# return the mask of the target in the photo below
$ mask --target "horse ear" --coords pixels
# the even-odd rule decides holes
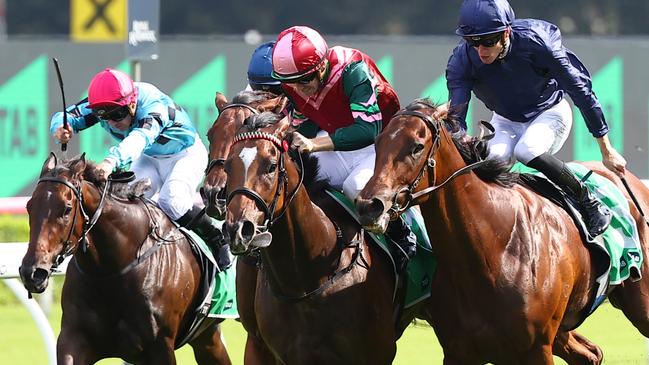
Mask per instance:
[[[270,99],[259,105],[257,109],[261,112],[269,111],[278,114],[282,112],[285,109],[289,99],[285,96],[277,96],[277,97]]]
[[[227,99],[225,95],[219,92],[217,92],[215,98],[215,104],[220,114],[223,109],[228,103]]]
[[[73,161],[70,165],[70,170],[76,175],[81,174],[85,171],[87,164],[85,157],[85,151],[78,159]]]
[[[45,173],[52,170],[57,164],[57,159],[56,155],[52,152],[51,151],[49,156],[44,163],[41,172],[41,176]]]
[[[284,139],[287,132],[288,131],[291,124],[288,116],[284,116],[281,120],[277,122],[275,130],[275,133],[280,139]]]

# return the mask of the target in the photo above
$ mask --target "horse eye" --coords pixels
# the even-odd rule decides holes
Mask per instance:
[[[276,171],[277,167],[277,163],[273,162],[272,161],[268,167],[267,173],[270,174]]]
[[[419,154],[424,148],[424,144],[420,143],[416,143],[412,150],[411,154],[414,156],[415,155]]]
[[[64,216],[66,216],[70,214],[72,210],[72,207],[68,205],[67,204],[64,210]]]

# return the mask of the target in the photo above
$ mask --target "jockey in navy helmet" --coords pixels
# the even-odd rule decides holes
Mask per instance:
[[[496,129],[495,137],[489,141],[490,157],[510,161],[518,161],[541,172],[579,203],[581,212],[591,236],[597,236],[607,228],[611,219],[610,212],[591,194],[583,183],[554,155],[566,141],[572,125],[572,110],[564,96],[568,95],[581,112],[589,130],[598,143],[605,166],[620,176],[624,174],[626,161],[611,144],[607,135],[609,131],[601,105],[592,89],[591,75],[576,55],[562,44],[560,29],[556,25],[537,19],[515,19],[514,12],[506,0],[465,0],[461,7],[456,34],[461,37],[448,62],[446,73],[450,101],[449,110],[454,111],[466,130],[466,110],[472,91],[493,113],[491,123]]]

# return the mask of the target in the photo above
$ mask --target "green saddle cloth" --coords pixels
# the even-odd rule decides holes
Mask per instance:
[[[605,205],[609,208],[612,214],[611,224],[600,237],[610,257],[610,270],[608,275],[609,285],[618,285],[630,277],[634,280],[639,280],[641,276],[640,269],[642,265],[643,256],[635,220],[631,216],[628,202],[623,193],[609,180],[593,172],[584,183],[591,192]],[[580,180],[591,170],[578,163],[568,163],[567,165]],[[519,172],[527,172],[542,175],[538,171],[517,163],[512,170]],[[600,298],[599,302],[604,298]]]
[[[205,306],[199,311],[208,317],[223,318],[239,318],[236,299],[236,258],[232,265],[227,269],[217,273],[209,291],[208,295],[203,302]],[[205,242],[193,231],[184,230],[190,234],[202,252],[212,264],[216,265],[214,254]],[[210,301],[207,300],[211,297]]]
[[[628,201],[620,190],[608,179],[593,173],[584,183],[593,194],[605,205],[609,208],[612,214],[611,224],[601,235],[604,244],[611,257],[611,266],[609,274],[609,285],[618,285],[630,277],[634,280],[638,280],[642,277],[640,270],[643,259],[642,251],[635,221],[631,215]],[[569,167],[579,179],[583,178],[590,170],[582,165],[575,163],[567,163]]]
[[[406,269],[406,292],[404,302],[404,308],[410,307],[431,296],[432,279],[437,265],[437,260],[432,251],[424,223],[423,218],[418,210],[414,208],[409,208],[403,215],[404,219],[416,236],[418,242],[417,253],[409,262]],[[358,221],[359,219],[358,214],[352,201],[339,191],[328,189],[327,193],[346,209],[346,211]],[[383,234],[376,234],[367,232],[372,239],[390,258],[395,276],[399,280],[399,273],[397,273],[390,247],[393,243],[389,242]]]

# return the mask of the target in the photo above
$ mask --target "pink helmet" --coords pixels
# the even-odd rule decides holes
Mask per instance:
[[[132,80],[129,76],[122,72],[114,69],[107,68],[96,74],[91,81],[88,90],[88,99],[89,101],[88,108],[96,108],[102,106],[124,106],[129,104],[137,99],[138,92]]]
[[[304,26],[295,26],[282,31],[279,35],[273,51],[272,59],[273,69],[272,77],[283,82],[287,82],[294,81],[314,71],[326,57],[328,49],[327,43],[321,35],[314,29]]]

